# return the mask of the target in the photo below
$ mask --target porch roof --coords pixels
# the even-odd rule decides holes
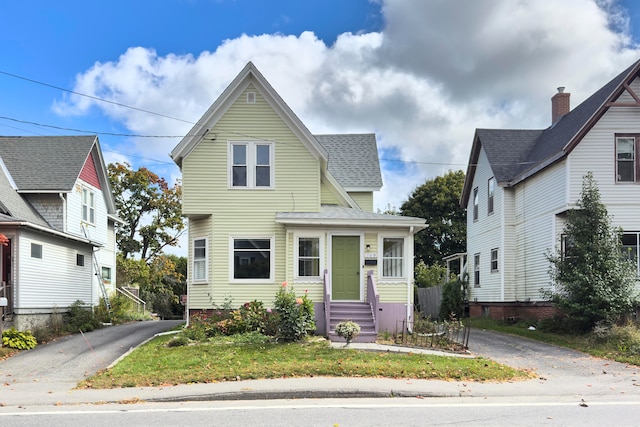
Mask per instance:
[[[426,220],[421,218],[376,213],[335,205],[321,205],[320,212],[280,212],[276,213],[276,223],[288,225],[319,226],[353,226],[387,228],[412,228],[415,233],[427,227]]]

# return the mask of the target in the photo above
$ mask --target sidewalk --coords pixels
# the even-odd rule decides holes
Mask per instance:
[[[8,384],[0,385],[0,407],[22,407],[51,405],[159,402],[182,402],[187,401],[331,398],[396,397],[532,397],[553,396],[557,398],[615,398],[619,400],[631,399],[637,401],[640,397],[640,378],[636,377],[637,367],[612,366],[612,362],[594,360],[597,366],[602,365],[602,371],[568,376],[558,375],[526,381],[503,383],[484,383],[405,379],[337,377],[289,378],[285,379],[252,380],[171,386],[110,389],[74,389],[75,383],[54,382],[44,383],[40,382]],[[379,351],[425,352],[442,355],[442,352],[373,344],[352,344],[348,347]],[[445,352],[446,356],[463,357],[477,357],[474,355],[453,355]],[[335,347],[345,347],[341,342]]]

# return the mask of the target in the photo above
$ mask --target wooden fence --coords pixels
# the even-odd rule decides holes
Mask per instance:
[[[417,288],[418,303],[421,316],[425,318],[438,319],[439,317],[440,306],[442,297],[442,292],[443,286],[423,288]]]

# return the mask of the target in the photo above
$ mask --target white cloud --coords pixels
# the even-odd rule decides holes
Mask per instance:
[[[628,19],[614,1],[578,0],[533,1],[473,0],[460,5],[458,1],[384,0],[383,7],[385,26],[381,33],[341,34],[332,46],[327,46],[310,31],[296,36],[275,35],[245,36],[227,40],[214,51],[190,55],[158,55],[152,48],[132,47],[112,62],[98,63],[78,76],[74,90],[156,113],[195,122],[249,60],[253,61],[282,97],[313,133],[376,131],[380,148],[408,162],[404,167],[388,167],[384,172],[385,186],[376,199],[376,207],[383,210],[389,204],[398,207],[417,185],[450,169],[465,169],[475,127],[507,127],[540,128],[550,124],[550,98],[558,86],[566,86],[574,106],[638,58],[640,51],[630,42]],[[71,95],[54,105],[59,114],[88,114],[94,107],[135,134],[182,135],[192,128],[190,124]],[[145,157],[167,159],[166,155],[177,143],[179,139],[132,139],[128,151]],[[175,168],[166,170],[165,176],[178,176]]]

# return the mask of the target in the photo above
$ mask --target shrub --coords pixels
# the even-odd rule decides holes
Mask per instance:
[[[101,323],[90,309],[86,307],[83,301],[77,300],[70,306],[68,311],[65,315],[66,324],[66,329],[71,333],[75,333],[79,331],[84,332],[88,332],[100,327]]]
[[[347,344],[348,344],[359,335],[361,328],[357,323],[350,320],[346,320],[348,321],[343,321],[337,324],[335,328],[335,331],[337,335],[345,339]]]
[[[279,339],[287,341],[297,341],[302,339],[315,330],[313,303],[308,297],[306,293],[301,297],[297,297],[293,289],[287,286],[286,281],[278,291],[275,298],[274,305],[279,318],[277,335]]]
[[[468,290],[466,275],[463,280],[452,280],[444,284],[442,291],[442,297],[439,314],[441,319],[449,319],[452,315],[460,319],[464,313],[464,306],[468,299],[467,288]]]
[[[176,347],[185,346],[189,344],[189,338],[182,334],[181,334],[174,336],[172,339],[167,342],[167,347]]]
[[[23,332],[19,331],[13,327],[2,332],[2,341],[3,345],[7,347],[22,350],[26,350],[34,348],[37,346],[37,341],[30,331]]]

